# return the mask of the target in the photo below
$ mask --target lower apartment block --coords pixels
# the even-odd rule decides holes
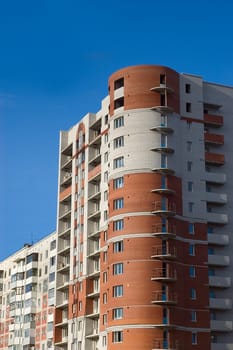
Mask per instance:
[[[232,307],[233,249],[231,235],[233,199],[233,159],[232,155],[233,143],[232,135],[233,121],[233,88],[203,81],[201,77],[177,72],[167,67],[150,65],[123,68],[109,77],[108,94],[102,101],[100,110],[95,114],[89,113],[67,131],[61,131],[60,136],[57,231],[56,236],[56,273],[53,287],[48,286],[47,294],[54,292],[53,346],[55,350],[180,350],[233,350],[233,312]],[[5,309],[5,320],[11,321],[11,317]],[[35,349],[42,349],[40,342],[35,341]]]
[[[0,263],[0,300],[1,304],[0,325],[0,349],[9,350],[54,350],[53,332],[55,299],[56,250],[56,232],[33,245],[25,244],[24,248],[18,251]]]

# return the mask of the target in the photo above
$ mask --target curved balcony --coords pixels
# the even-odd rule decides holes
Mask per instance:
[[[176,226],[171,224],[164,225],[162,224],[156,224],[152,226],[152,234],[154,237],[163,238],[175,238],[176,236]]]
[[[162,105],[162,107],[160,104],[159,106],[155,106],[151,107],[151,109],[156,111],[162,114],[168,114],[173,112],[173,108],[171,107]]]
[[[177,297],[175,293],[174,292],[170,292],[166,293],[161,291],[154,291],[152,294],[152,303],[154,304],[163,305],[173,305],[177,304]]]
[[[174,270],[170,270],[165,268],[155,268],[157,269],[153,269],[151,280],[153,281],[164,282],[175,282],[177,279],[176,272]]]
[[[152,248],[152,254],[151,258],[156,259],[166,260],[170,259],[172,260],[176,259],[176,248],[171,246],[155,246],[153,247]]]
[[[175,190],[169,188],[165,185],[161,185],[161,187],[160,188],[156,188],[150,191],[153,193],[166,194],[173,195],[175,194]]]
[[[176,214],[176,207],[175,203],[167,201],[163,203],[164,202],[159,201],[153,203],[152,213],[156,215],[164,217],[175,216]]]
[[[150,130],[152,131],[156,131],[162,134],[166,134],[173,133],[173,128],[169,127],[165,124],[162,124],[161,122],[161,124],[151,128]]]
[[[170,168],[166,165],[161,164],[161,166],[157,167],[152,169],[153,172],[161,174],[173,175],[176,172],[171,168]]]
[[[174,149],[170,147],[169,148],[166,144],[162,144],[160,145],[155,147],[150,150],[161,153],[167,153],[169,154],[174,153]]]
[[[165,84],[160,84],[160,85],[150,88],[150,91],[155,92],[157,92],[161,94],[169,93],[173,93],[174,91],[173,89],[169,87]]]

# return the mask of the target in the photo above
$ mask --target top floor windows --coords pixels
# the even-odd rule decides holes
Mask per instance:
[[[124,97],[121,97],[115,100],[114,101],[114,109],[116,109],[124,106]]]
[[[160,84],[165,84],[166,82],[166,75],[164,74],[160,74]]]
[[[124,86],[124,78],[122,78],[124,77],[120,78],[114,81],[114,90],[116,90]]]
[[[32,253],[32,254],[26,257],[26,263],[28,264],[34,261],[38,261],[38,253]]]
[[[185,92],[187,93],[191,93],[191,85],[189,84],[185,84]]]

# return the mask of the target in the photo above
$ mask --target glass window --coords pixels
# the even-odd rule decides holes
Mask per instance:
[[[188,209],[189,213],[192,213],[193,211],[194,203],[193,202],[189,202],[188,205]]]
[[[215,276],[215,270],[210,268],[208,270],[208,276]]]
[[[167,166],[167,156],[163,154],[161,154],[161,168],[166,168]]]
[[[113,201],[113,206],[114,210],[122,209],[124,206],[124,198],[119,198]]]
[[[193,192],[193,182],[189,181],[188,182],[188,190],[189,192]]]
[[[108,162],[108,152],[105,152],[104,155],[104,163]]]
[[[124,220],[122,219],[120,219],[113,222],[113,230],[116,231],[123,230],[124,226]]]
[[[122,156],[120,157],[119,157],[113,160],[113,167],[114,169],[119,168],[124,166],[124,157]]]
[[[185,92],[187,93],[191,93],[191,85],[189,84],[185,84]]]
[[[38,253],[32,253],[32,254],[26,257],[26,264],[28,264],[35,261],[38,261]]]
[[[187,164],[187,171],[190,171],[188,172],[192,171],[192,161],[188,161]]]
[[[191,320],[192,322],[196,322],[197,320],[197,315],[196,311],[191,311]]]
[[[113,243],[113,249],[114,253],[121,252],[123,251],[123,241],[124,240]]]
[[[195,254],[195,245],[194,244],[190,244],[189,247],[189,255],[194,256]]]
[[[119,117],[115,119],[114,120],[114,129],[124,126],[124,117],[122,116],[120,117]]]
[[[117,264],[113,264],[113,275],[123,274],[123,263],[115,263]]]
[[[119,177],[113,180],[113,188],[115,189],[122,188],[124,185],[124,177]]]
[[[191,104],[192,103],[188,102],[186,104],[186,112],[191,113]]]
[[[197,334],[196,333],[192,333],[192,344],[197,344]]]
[[[118,89],[124,86],[124,78],[122,78],[124,77],[120,78],[114,81],[114,90]]]
[[[190,234],[194,234],[194,223],[189,223],[189,232]]]
[[[103,293],[103,304],[106,304],[107,302],[107,293]]]
[[[190,266],[189,269],[189,276],[192,278],[194,278],[196,275],[195,267],[194,266]]]
[[[53,272],[49,274],[49,282],[51,282],[55,280],[55,272]]]
[[[114,286],[113,289],[113,297],[119,297],[123,296],[123,285],[116,285],[118,286]]]
[[[56,240],[53,240],[50,244],[50,250],[52,250],[56,248]]]
[[[191,288],[190,291],[190,296],[192,300],[195,300],[196,298],[196,289],[195,288]]]
[[[113,141],[113,148],[116,149],[124,146],[124,136],[122,136],[115,138]]]
[[[123,342],[123,331],[116,331],[112,333],[112,342],[114,343]]]
[[[123,308],[117,308],[113,309],[113,319],[122,319],[123,317]]]
[[[121,97],[115,100],[114,101],[114,109],[117,109],[124,106],[124,97]]]

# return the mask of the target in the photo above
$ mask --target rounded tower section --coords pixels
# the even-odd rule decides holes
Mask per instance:
[[[102,308],[107,320],[105,327],[108,333],[108,349],[127,349],[131,348],[145,350],[172,347],[173,343],[172,326],[169,322],[169,314],[171,310],[177,303],[177,297],[174,286],[177,280],[175,264],[176,258],[176,233],[173,216],[182,213],[180,180],[175,176],[175,169],[169,165],[175,152],[175,146],[172,136],[174,130],[173,123],[168,120],[175,113],[179,114],[179,78],[176,72],[166,67],[149,65],[126,68],[114,73],[109,80],[110,107],[109,142],[109,212],[107,264],[107,271],[103,277],[102,288],[104,297]]]

